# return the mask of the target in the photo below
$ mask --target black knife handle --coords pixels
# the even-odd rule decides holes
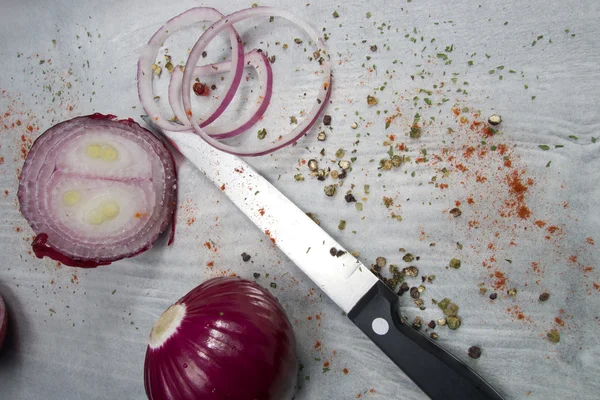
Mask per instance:
[[[399,296],[383,283],[379,281],[363,297],[350,312],[348,316],[390,359],[432,399],[438,400],[504,399],[501,395],[469,367],[430,339],[413,328],[401,319],[399,312]]]

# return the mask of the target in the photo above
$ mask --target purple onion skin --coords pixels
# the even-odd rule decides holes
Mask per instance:
[[[8,322],[8,316],[4,302],[2,297],[0,294],[0,349],[1,349],[6,335]]]
[[[257,284],[237,277],[221,277],[209,280],[194,289],[176,303],[185,305],[186,312],[177,330],[159,347],[153,348],[148,346],[144,365],[145,373],[144,377],[146,394],[150,400],[291,400],[295,389],[297,374],[296,341],[293,329],[283,309],[276,298]]]

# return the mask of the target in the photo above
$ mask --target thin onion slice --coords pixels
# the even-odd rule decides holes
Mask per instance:
[[[113,261],[134,256],[149,249],[158,236],[169,225],[176,206],[176,174],[173,156],[162,141],[130,119],[117,121],[114,115],[94,114],[62,122],[49,129],[35,141],[24,163],[18,194],[21,211],[37,235],[32,246],[37,257],[49,257],[70,266],[91,267],[109,264]]]
[[[150,335],[144,365],[144,380],[146,394],[150,400],[193,400],[206,399],[223,400],[227,399],[244,400],[291,400],[294,392],[297,375],[296,341],[293,329],[283,309],[275,297],[256,283],[236,277],[221,277],[209,280],[194,289],[166,310],[155,324]]]
[[[182,95],[184,108],[189,121],[196,132],[207,142],[214,147],[225,152],[241,156],[257,156],[270,153],[295,142],[311,128],[329,99],[332,79],[330,68],[329,56],[325,48],[323,41],[318,32],[307,23],[299,19],[293,14],[283,10],[269,7],[253,7],[230,14],[216,22],[203,33],[194,46],[189,56],[185,67],[182,85],[184,89]],[[195,67],[207,46],[221,31],[232,28],[233,24],[257,16],[282,17],[296,24],[308,34],[322,56],[321,65],[323,78],[315,104],[300,123],[290,132],[280,137],[279,141],[272,143],[265,142],[248,148],[241,148],[225,144],[211,137],[200,125],[193,114],[191,106],[191,93]]]
[[[241,124],[236,122],[233,127],[228,129],[208,127],[205,130],[210,136],[216,139],[223,139],[233,137],[242,133],[257,123],[264,114],[269,105],[272,94],[273,82],[273,75],[271,65],[265,53],[260,50],[254,49],[244,55],[245,64],[252,67],[256,70],[259,80],[260,89],[258,107],[249,119]],[[183,68],[179,66],[173,71],[169,85],[169,102],[176,117],[179,121],[187,121],[187,117],[181,103]],[[230,71],[232,63],[230,60],[226,62],[196,67],[193,76],[195,80],[204,76]],[[204,127],[206,123],[201,123],[200,126]]]
[[[144,49],[138,63],[137,79],[139,99],[145,111],[158,127],[173,131],[190,131],[191,127],[186,119],[180,120],[181,124],[170,122],[161,115],[161,111],[154,98],[153,86],[152,84],[154,73],[152,68],[160,48],[166,39],[172,32],[195,23],[205,21],[212,22],[218,20],[224,16],[214,8],[202,7],[195,7],[171,19],[154,34]],[[226,93],[213,107],[202,120],[202,126],[208,125],[222,114],[233,98],[241,81],[244,64],[244,52],[240,37],[234,29],[230,27],[227,30],[231,43],[232,49],[231,65],[235,65],[235,68],[231,69],[224,82],[224,87],[228,88]]]

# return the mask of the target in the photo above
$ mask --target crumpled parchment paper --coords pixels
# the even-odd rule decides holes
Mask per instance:
[[[421,276],[437,276],[421,295],[426,310],[419,310],[407,293],[401,298],[402,310],[409,320],[421,315],[425,325],[444,316],[432,301],[449,298],[459,306],[462,325],[456,332],[437,325],[438,341],[481,374],[510,399],[598,398],[600,373],[598,244],[600,157],[599,68],[597,2],[512,1],[490,4],[467,1],[349,2],[298,2],[287,0],[263,4],[289,9],[329,36],[327,45],[333,61],[334,91],[325,112],[333,117],[330,129],[320,123],[295,146],[249,161],[304,211],[315,213],[322,227],[370,266],[379,255],[398,267],[417,266]],[[10,313],[9,335],[0,357],[0,398],[7,399],[144,399],[143,361],[148,333],[161,311],[208,277],[234,273],[257,281],[280,299],[296,329],[302,366],[296,399],[420,399],[426,397],[362,333],[209,182],[189,164],[180,160],[180,203],[176,242],[169,248],[162,237],[151,250],[135,258],[92,270],[71,269],[30,254],[32,232],[19,212],[16,197],[22,155],[35,137],[60,120],[97,111],[142,120],[135,82],[136,60],[143,45],[167,19],[195,5],[214,6],[225,14],[252,5],[248,2],[82,1],[4,0],[0,17],[0,160],[0,240],[3,256],[0,268],[0,289]],[[313,90],[312,74],[297,66],[302,60],[283,50],[277,41],[295,46],[293,25],[255,21],[239,31],[244,39],[278,57],[273,66],[279,85],[268,115],[271,133],[290,128],[290,114],[301,118],[303,92]],[[304,163],[313,158],[336,170],[336,150],[343,149],[353,168],[335,197],[325,197],[323,187],[337,180],[317,181]],[[411,157],[399,168],[378,168],[391,153]],[[495,112],[504,118],[496,134],[485,129],[487,117]],[[362,212],[342,198],[349,190],[362,205]],[[475,344],[482,349],[481,359],[469,359],[467,349]],[[560,342],[554,345],[545,337],[552,328],[560,331]],[[414,122],[422,131],[419,139],[408,136]],[[461,269],[447,268],[451,258],[461,259]],[[406,251],[419,258],[410,264],[401,260]],[[367,95],[378,97],[378,105],[367,106]],[[421,285],[420,278],[405,278],[411,287]],[[318,131],[327,132],[326,142],[316,141]],[[551,298],[541,303],[537,297],[547,290]],[[456,207],[463,213],[455,218],[448,211]],[[251,260],[243,263],[240,253],[251,254]],[[515,298],[506,294],[511,287],[518,290]],[[345,230],[338,230],[339,220],[346,220]]]

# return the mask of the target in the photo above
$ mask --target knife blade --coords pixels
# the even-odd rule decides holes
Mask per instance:
[[[301,210],[241,158],[215,149],[194,132],[174,132],[162,129],[154,125],[148,115],[141,118],[160,136],[165,138],[223,192],[260,230],[326,294],[346,313],[348,317],[368,337],[411,379],[432,399],[504,399],[497,391],[469,367],[426,336],[412,328],[399,313],[399,297],[366,267],[316,224]]]

